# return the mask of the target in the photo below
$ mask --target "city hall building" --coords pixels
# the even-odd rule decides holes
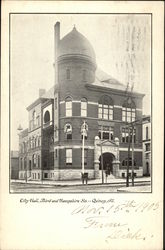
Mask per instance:
[[[126,91],[126,86],[113,78],[108,74],[101,71],[96,61],[95,51],[89,41],[74,27],[72,31],[60,39],[60,22],[55,23],[55,60],[54,64],[55,74],[55,83],[53,87],[47,91],[40,89],[38,99],[36,100],[27,107],[29,114],[29,128],[23,131],[19,135],[19,179],[40,180],[44,179],[59,180],[80,179],[82,170],[82,126],[85,121],[87,129],[84,146],[84,165],[90,179],[100,178],[102,171],[102,161],[104,172],[115,177],[126,177],[127,167],[127,163],[129,160],[130,168],[130,176],[132,163],[131,154],[128,160],[128,128],[127,124],[133,121],[142,119],[142,100],[144,95],[139,93]],[[142,157],[142,123],[136,123],[134,131],[134,172],[135,176],[143,176]]]

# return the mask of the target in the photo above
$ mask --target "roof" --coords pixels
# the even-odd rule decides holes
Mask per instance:
[[[101,70],[102,69],[97,68],[96,73],[95,81],[92,83],[87,85],[89,85],[95,87],[101,87],[111,89],[123,91],[126,91],[126,87],[125,85],[121,83],[110,75]],[[53,99],[54,97],[54,86],[53,86],[44,94],[39,98],[48,99]],[[132,93],[139,94],[141,93],[135,92]],[[32,106],[30,105],[27,109]]]
[[[42,94],[42,98],[44,98],[49,99],[54,98],[54,86],[52,87],[43,95]]]
[[[71,55],[80,55],[89,59],[92,59],[95,63],[96,59],[96,58],[94,50],[91,44],[85,36],[83,36],[80,32],[79,33],[75,27],[74,27],[71,32],[70,32],[60,40],[59,44],[58,53],[58,57],[62,56]]]

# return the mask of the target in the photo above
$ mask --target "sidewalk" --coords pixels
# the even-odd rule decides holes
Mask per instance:
[[[27,183],[30,184],[46,185],[59,186],[71,186],[82,185],[82,180],[62,180],[58,181],[52,180],[41,180],[43,181],[28,180]],[[126,183],[126,179],[122,178],[118,178],[111,177],[107,178],[107,183],[105,178],[104,180],[104,185],[113,184],[124,184]],[[145,182],[150,183],[151,181],[151,177],[138,177],[140,178],[135,178],[134,180],[135,184],[136,182],[140,183],[141,182]],[[102,179],[92,179],[88,180],[88,185],[97,185],[102,184]],[[26,181],[24,180],[11,180],[12,183],[26,183]],[[130,184],[132,181],[130,178],[129,180]]]
[[[151,186],[147,185],[146,186],[142,185],[144,186],[135,186],[125,187],[117,189],[117,192],[125,192],[123,193],[128,192],[130,192],[128,193],[133,192],[151,192]]]

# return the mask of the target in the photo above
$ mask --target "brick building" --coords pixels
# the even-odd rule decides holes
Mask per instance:
[[[149,116],[143,116],[143,174],[147,176],[150,176],[151,174],[151,117]]]
[[[143,94],[126,91],[126,87],[108,74],[100,70],[97,64],[95,53],[92,46],[88,40],[74,27],[73,30],[61,39],[60,36],[60,24],[58,21],[55,25],[55,84],[49,91],[40,90],[39,98],[32,103],[27,109],[29,113],[29,123],[28,136],[22,136],[23,131],[20,136],[20,144],[24,143],[23,137],[26,141],[27,155],[20,154],[20,163],[24,157],[27,157],[27,162],[22,170],[20,166],[20,179],[26,171],[28,179],[35,179],[39,180],[44,179],[60,180],[67,179],[80,179],[82,168],[82,139],[81,130],[84,120],[88,127],[87,135],[85,139],[85,147],[84,156],[85,172],[88,172],[90,178],[99,178],[101,174],[101,153],[103,157],[103,169],[117,177],[125,177],[128,158],[128,129],[125,125],[132,121],[142,119],[142,104]],[[134,156],[135,176],[143,176],[142,157],[142,124],[136,124],[134,137],[135,141]],[[128,163],[132,164],[130,158]]]

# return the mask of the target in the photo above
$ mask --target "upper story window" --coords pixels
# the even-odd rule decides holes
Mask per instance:
[[[87,99],[86,98],[82,98],[81,101],[81,116],[86,117],[87,115]]]
[[[50,112],[47,110],[44,115],[44,123],[46,123],[50,122]]]
[[[88,80],[87,79],[86,74],[87,73],[85,69],[84,69],[82,73],[83,82],[84,81]]]
[[[72,139],[72,128],[71,124],[66,124],[64,128],[64,132],[66,135],[66,139]]]
[[[147,141],[149,137],[148,136],[148,125],[146,128],[146,139]]]
[[[108,96],[103,96],[99,101],[98,114],[98,118],[109,120],[113,120],[113,103],[112,99]]]
[[[34,109],[33,114],[33,125],[35,128],[36,122],[36,111]]]
[[[104,126],[100,126],[99,131],[99,138],[102,140],[113,140],[114,138],[114,128],[112,127]]]
[[[122,121],[129,122],[135,121],[136,117],[136,107],[134,102],[129,98],[128,99],[128,100],[124,102],[123,106],[122,107]]]
[[[68,117],[72,116],[72,101],[71,97],[67,97],[65,100],[65,104],[66,116]]]
[[[69,80],[70,78],[70,69],[67,69],[66,72],[66,79]]]

